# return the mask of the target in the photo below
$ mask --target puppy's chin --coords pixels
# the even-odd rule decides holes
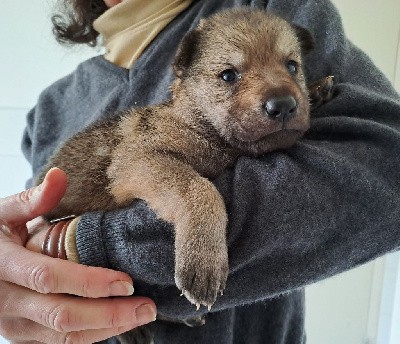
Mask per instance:
[[[231,130],[230,136],[241,142],[247,143],[251,143],[255,144],[260,141],[264,141],[276,136],[282,135],[283,132],[288,134],[288,136],[293,135],[297,137],[297,132],[303,135],[309,128],[309,120],[300,120],[294,119],[286,122],[283,122],[267,120],[260,123],[260,121],[255,123],[248,124],[236,123],[231,126]],[[281,134],[273,135],[277,133]]]
[[[306,130],[290,129],[281,129],[274,132],[266,134],[266,135],[256,140],[242,140],[241,138],[233,136],[230,137],[229,142],[232,146],[247,154],[251,155],[256,156],[276,150],[287,149],[291,147],[305,134]]]
[[[248,143],[254,143],[274,133],[282,130],[282,125],[277,123],[273,123],[273,124],[266,127],[264,126],[255,126],[251,128],[245,128],[242,126],[238,125],[232,128],[231,136],[237,140],[241,142]]]

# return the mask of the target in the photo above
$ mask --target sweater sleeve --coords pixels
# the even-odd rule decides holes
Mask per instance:
[[[400,100],[390,83],[373,64],[368,57],[345,38],[338,14],[329,2],[301,1],[288,5],[289,1],[268,1],[268,8],[311,30],[316,40],[316,50],[306,58],[306,69],[310,81],[333,74],[336,81],[335,98],[313,113],[311,128],[306,136],[294,147],[284,152],[274,152],[258,158],[241,157],[233,168],[226,171],[214,182],[226,202],[229,217],[228,240],[230,269],[225,294],[219,297],[212,312],[277,296],[357,266],[400,247],[400,170],[398,153],[400,149]],[[105,266],[125,271],[132,275],[137,292],[153,297],[161,314],[181,318],[197,314],[194,307],[181,296],[174,284],[174,242],[172,226],[155,217],[142,201],[135,201],[130,208],[109,212],[84,215],[78,226],[77,243],[81,261],[86,264]]]

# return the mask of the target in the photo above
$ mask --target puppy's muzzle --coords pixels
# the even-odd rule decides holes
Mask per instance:
[[[280,96],[278,97],[273,97],[267,100],[264,104],[264,108],[267,115],[270,119],[275,120],[281,122],[285,122],[291,119],[296,116],[297,112],[297,102],[293,96]]]

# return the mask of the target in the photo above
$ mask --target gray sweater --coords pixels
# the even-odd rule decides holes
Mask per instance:
[[[311,31],[316,40],[316,49],[305,59],[308,80],[313,81],[328,75],[334,75],[337,85],[335,98],[312,114],[312,126],[305,138],[289,151],[272,153],[257,159],[244,157],[214,181],[226,202],[229,218],[228,236],[230,269],[225,294],[219,298],[210,313],[202,308],[199,313],[207,313],[205,326],[194,328],[159,321],[152,324],[156,344],[211,343],[219,344],[260,343],[304,343],[304,286],[365,263],[400,246],[400,99],[390,84],[365,55],[345,38],[338,13],[328,0],[223,0],[196,1],[163,30],[130,70],[115,66],[100,56],[84,62],[73,73],[58,81],[42,93],[36,106],[29,114],[23,141],[23,151],[33,167],[33,176],[37,175],[51,154],[62,142],[94,121],[116,115],[115,111],[130,107],[158,103],[169,98],[168,87],[173,77],[170,66],[178,43],[185,33],[196,26],[200,18],[225,8],[241,5],[249,5],[270,10]],[[181,319],[196,315],[195,307],[181,297],[174,283],[173,231],[170,225],[155,217],[142,201],[135,201],[128,209],[85,214],[78,227],[77,244],[82,263],[125,271],[133,277],[137,294],[147,295],[155,300],[160,314]]]

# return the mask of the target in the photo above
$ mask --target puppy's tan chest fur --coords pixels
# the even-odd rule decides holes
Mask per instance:
[[[112,153],[113,161],[120,161],[118,169],[129,169],[129,162],[138,159],[145,159],[159,153],[170,157],[172,164],[177,161],[190,165],[199,174],[207,178],[215,178],[228,166],[234,162],[238,155],[238,151],[225,142],[215,131],[210,124],[198,121],[193,124],[185,122],[178,113],[182,111],[171,103],[136,111],[132,110],[119,122],[119,129],[121,141]]]

